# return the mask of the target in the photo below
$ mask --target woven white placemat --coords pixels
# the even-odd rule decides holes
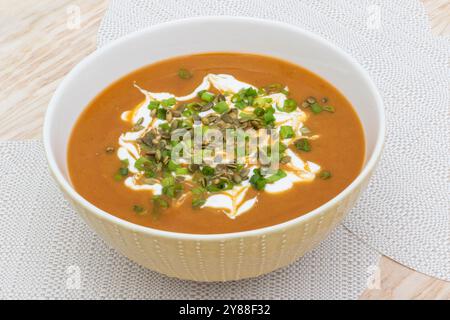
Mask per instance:
[[[259,278],[225,283],[198,283],[171,279],[141,267],[125,258],[111,249],[85,225],[63,198],[61,193],[49,175],[42,145],[40,141],[0,142],[0,271],[0,299],[64,299],[68,298],[103,299],[356,299],[366,287],[366,283],[372,279],[376,280],[379,255],[375,250],[369,248],[342,226],[330,235],[318,248],[290,266]]]
[[[282,21],[313,31],[344,49],[359,61],[370,74],[383,96],[387,113],[387,138],[385,151],[379,168],[368,189],[345,223],[348,228],[372,247],[399,262],[424,273],[450,281],[450,185],[448,176],[450,167],[450,156],[449,80],[450,38],[437,38],[432,35],[424,9],[420,1],[406,0],[336,0],[332,1],[300,0],[183,0],[138,0],[128,1],[112,0],[98,32],[98,46],[103,45],[126,34],[154,24],[176,19],[205,15],[232,15],[249,16]]]

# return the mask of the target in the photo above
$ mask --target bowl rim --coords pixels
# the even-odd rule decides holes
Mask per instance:
[[[165,238],[184,240],[213,241],[265,235],[287,229],[324,212],[336,205],[353,192],[369,176],[376,166],[382,152],[385,138],[385,113],[382,98],[377,88],[366,71],[355,59],[342,49],[314,33],[296,26],[282,22],[257,18],[234,16],[200,16],[170,21],[158,24],[142,29],[115,40],[96,50],[81,61],[65,76],[53,95],[46,111],[43,128],[43,138],[45,153],[49,167],[55,179],[63,190],[76,202],[101,219],[105,219],[112,223],[132,231]],[[256,229],[229,233],[211,234],[204,234],[184,233],[157,229],[136,224],[115,216],[97,207],[85,199],[75,190],[64,176],[58,166],[50,143],[52,134],[50,127],[54,120],[54,112],[58,106],[57,102],[71,80],[77,76],[84,66],[107,51],[129,40],[150,32],[156,32],[161,29],[173,26],[181,26],[192,23],[217,22],[244,22],[269,26],[275,26],[279,28],[300,33],[317,41],[340,54],[350,62],[365,80],[373,94],[376,102],[376,107],[379,119],[378,132],[374,149],[370,157],[357,177],[343,190],[333,198],[319,207],[305,214],[290,220],[277,224]]]

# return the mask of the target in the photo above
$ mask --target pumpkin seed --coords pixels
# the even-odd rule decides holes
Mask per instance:
[[[199,169],[199,165],[197,164],[190,164],[188,165],[188,169],[190,172],[194,172],[198,170]]]
[[[233,181],[236,183],[240,183],[242,180],[241,176],[239,174],[235,173],[234,175],[233,173]]]
[[[178,120],[174,119],[171,123],[171,131],[176,130],[178,128],[179,122]]]
[[[214,105],[213,102],[209,102],[211,103],[208,103],[205,105],[201,107],[200,111],[203,112],[210,110],[213,106]]]
[[[309,97],[305,100],[310,104],[312,104],[316,102],[316,98],[313,97]]]
[[[280,163],[285,164],[289,163],[291,161],[291,157],[289,156],[285,156],[280,159]]]
[[[241,173],[239,173],[242,178],[244,178],[248,176],[250,171],[248,168],[244,168],[239,172]]]
[[[109,154],[113,153],[115,150],[115,148],[110,146],[108,146],[107,148],[106,146],[105,152]]]
[[[161,159],[161,152],[158,148],[158,150],[156,150],[155,158],[158,163]]]
[[[166,120],[167,122],[171,122],[173,118],[172,112],[169,110],[168,112],[167,110],[166,116]]]

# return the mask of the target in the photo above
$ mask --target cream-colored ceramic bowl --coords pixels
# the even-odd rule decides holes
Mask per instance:
[[[283,23],[255,19],[231,17],[205,17],[177,21],[158,25],[132,34],[120,39],[93,53],[74,68],[63,81],[52,98],[46,115],[44,129],[44,143],[50,169],[64,194],[84,220],[110,245],[132,260],[148,268],[172,277],[201,281],[226,281],[258,276],[289,264],[315,247],[339,224],[353,205],[366,185],[380,156],[385,132],[383,106],[379,93],[365,71],[348,55],[335,46],[314,34]],[[269,55],[293,62],[318,74],[336,86],[353,104],[363,124],[366,140],[366,160],[363,170],[350,186],[329,202],[309,213],[284,223],[256,230],[229,234],[201,235],[186,234],[162,231],[141,226],[122,220],[94,206],[79,195],[69,181],[66,159],[68,140],[76,119],[91,100],[112,82],[136,69],[154,62],[180,55],[214,51],[245,52]]]

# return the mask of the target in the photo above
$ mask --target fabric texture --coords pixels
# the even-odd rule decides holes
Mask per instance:
[[[450,44],[449,38],[439,38],[432,35],[424,8],[419,1],[405,0],[396,1],[352,0],[319,1],[315,0],[275,0],[271,1],[253,0],[178,0],[156,1],[138,0],[128,1],[112,0],[102,23],[98,35],[98,45],[102,46],[111,41],[134,31],[159,23],[188,17],[213,15],[246,16],[283,21],[316,33],[347,51],[367,70],[382,94],[387,114],[387,140],[381,163],[367,190],[344,224],[356,235],[380,252],[409,267],[429,275],[450,281],[450,185],[448,176],[450,160],[449,78]]]
[[[172,279],[137,265],[110,248],[96,235],[89,228],[70,207],[49,174],[41,141],[0,142],[0,153],[3,157],[0,166],[0,219],[0,299],[233,299],[356,299],[362,292],[370,279],[376,279],[378,272],[376,266],[380,256],[375,250],[369,248],[341,225],[317,248],[290,266],[257,278],[224,283],[199,283]],[[26,165],[17,165],[17,159],[26,159]]]

